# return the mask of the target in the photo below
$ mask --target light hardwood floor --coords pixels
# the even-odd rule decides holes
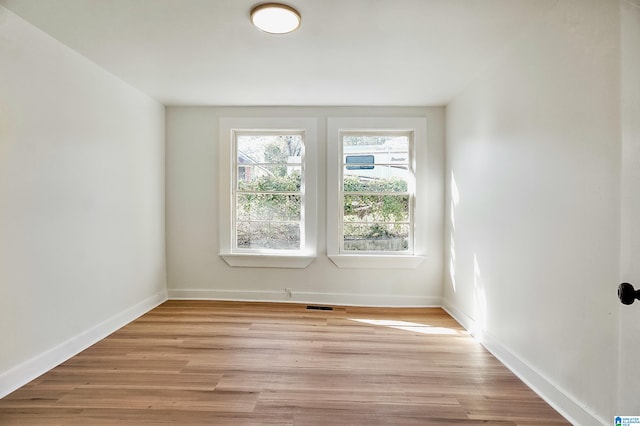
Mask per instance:
[[[306,310],[306,305],[194,301],[168,301],[130,324],[0,401],[0,424],[84,424],[160,424],[164,423],[214,425],[395,425],[463,424],[530,425],[569,424],[486,351],[441,309],[402,309],[335,307],[333,311]]]

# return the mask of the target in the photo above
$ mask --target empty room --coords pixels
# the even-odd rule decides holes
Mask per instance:
[[[278,3],[243,0],[0,0],[0,424],[425,425],[433,424],[574,425],[640,424],[640,234],[640,1],[632,0],[294,0]]]

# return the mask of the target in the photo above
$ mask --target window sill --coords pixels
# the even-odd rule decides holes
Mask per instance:
[[[416,269],[426,258],[426,256],[408,255],[361,255],[328,255],[333,263],[340,268],[361,268],[384,269]]]
[[[286,255],[243,253],[220,253],[219,256],[223,258],[228,265],[232,267],[246,267],[269,268],[283,268],[304,269],[315,259],[316,255]]]

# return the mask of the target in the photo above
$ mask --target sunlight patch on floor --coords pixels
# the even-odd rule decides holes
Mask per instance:
[[[365,319],[349,318],[349,320],[371,325],[382,326],[407,331],[423,334],[438,335],[455,335],[460,333],[456,330],[443,327],[438,327],[411,322],[396,320],[385,320]]]

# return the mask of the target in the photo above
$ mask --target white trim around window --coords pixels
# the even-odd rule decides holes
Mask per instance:
[[[219,182],[220,214],[219,233],[220,255],[230,266],[245,267],[305,268],[315,259],[317,242],[317,122],[317,118],[221,118],[219,124]],[[236,147],[237,136],[245,134],[272,134],[280,132],[286,134],[299,134],[303,136],[303,151],[299,165],[302,171],[302,184],[301,193],[302,203],[300,215],[300,248],[283,250],[269,249],[249,249],[238,246],[236,232],[237,216],[235,211],[238,173],[237,164],[238,153]]]
[[[427,195],[427,171],[423,168],[426,163],[426,118],[409,117],[358,118],[339,117],[328,119],[327,126],[327,254],[334,264],[342,268],[416,268],[426,259]],[[411,134],[409,169],[413,172],[409,184],[411,196],[410,206],[411,230],[407,250],[396,251],[361,252],[345,250],[343,246],[343,222],[344,200],[342,175],[344,171],[343,136],[347,134],[370,134]]]

